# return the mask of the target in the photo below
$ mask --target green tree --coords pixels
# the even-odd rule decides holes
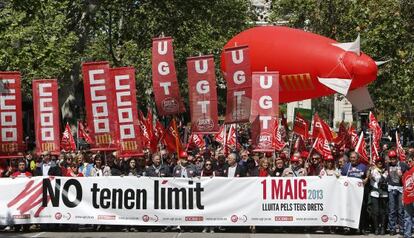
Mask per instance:
[[[231,37],[248,27],[251,20],[250,2],[245,0],[196,0],[192,1],[178,0],[142,0],[138,1],[126,0],[63,0],[59,1],[49,0],[40,0],[26,1],[12,0],[5,1],[0,12],[0,70],[18,70],[22,72],[23,80],[23,88],[26,100],[31,100],[31,81],[35,78],[58,78],[60,89],[59,93],[63,116],[67,119],[77,118],[83,106],[83,86],[81,74],[81,62],[104,60],[110,61],[111,66],[135,66],[136,72],[138,99],[141,105],[153,105],[151,73],[151,38],[163,35],[174,37],[175,60],[182,97],[188,99],[186,72],[186,57],[202,54],[213,54],[215,58],[216,68],[219,85],[225,85],[219,69],[219,56],[224,45]],[[224,103],[225,99],[224,91],[220,90],[220,102]]]

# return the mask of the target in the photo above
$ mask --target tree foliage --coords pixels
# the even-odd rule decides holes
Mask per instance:
[[[219,55],[224,44],[233,36],[246,28],[251,20],[250,2],[243,0],[165,0],[161,1],[155,0],[39,0],[25,1],[12,0],[5,1],[0,12],[0,70],[17,70],[23,73],[23,88],[26,101],[31,99],[31,81],[35,78],[58,78],[63,116],[69,118],[78,117],[82,107],[83,89],[80,67],[82,62],[105,60],[110,61],[111,66],[135,66],[139,101],[141,105],[153,105],[151,73],[151,39],[163,35],[173,37],[177,72],[183,98],[188,98],[185,61],[187,57],[202,54],[214,54],[219,85],[224,83],[219,70]],[[223,92],[220,101],[225,102]]]

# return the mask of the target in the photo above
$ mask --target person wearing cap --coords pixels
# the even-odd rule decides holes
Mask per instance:
[[[187,158],[188,157],[183,155],[185,154],[181,154],[180,157],[180,163],[174,167],[173,172],[173,177],[190,178],[196,177],[200,175],[199,174],[195,165],[191,163],[188,162]]]
[[[387,182],[388,172],[386,168],[385,169],[384,158],[379,157],[374,161],[375,165],[370,168],[370,184],[371,188],[370,197],[371,199],[373,228],[375,229],[375,235],[385,235],[386,220],[388,193],[388,189]]]
[[[294,177],[307,176],[307,174],[306,170],[300,163],[300,159],[298,156],[294,155],[291,157],[290,166],[283,170],[282,177]]]
[[[404,162],[398,160],[396,150],[390,150],[388,153],[389,162],[388,167],[388,180],[387,178],[388,186],[388,191],[389,201],[388,199],[389,215],[388,219],[389,221],[388,226],[390,235],[396,235],[397,226],[399,226],[399,233],[403,236],[404,225],[404,221],[403,219],[404,215],[404,211],[402,203],[402,196],[403,190],[402,177],[405,172],[409,170],[408,165]]]
[[[335,176],[339,177],[340,174],[336,171],[334,159],[332,155],[331,154],[329,155],[324,157],[324,165],[319,174],[319,176]]]

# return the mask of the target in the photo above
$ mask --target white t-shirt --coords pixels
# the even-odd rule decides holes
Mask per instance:
[[[235,177],[235,174],[237,166],[232,166],[234,167],[229,167],[228,170],[228,177]]]

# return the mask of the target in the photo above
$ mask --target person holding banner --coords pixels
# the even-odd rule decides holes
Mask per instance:
[[[385,167],[384,159],[378,156],[375,162],[375,166],[370,168],[370,184],[372,189],[370,193],[370,196],[372,208],[372,217],[373,225],[375,230],[374,235],[385,235],[386,219],[387,212],[388,192],[387,177],[388,179],[388,172]]]
[[[159,154],[153,154],[152,157],[152,165],[148,166],[145,171],[143,175],[145,176],[152,177],[170,177],[171,175],[169,167],[165,164],[161,164],[161,158]]]
[[[332,155],[327,155],[329,156],[324,157],[324,165],[319,174],[319,176],[334,176],[334,175],[338,177],[341,175],[336,171],[334,159]]]
[[[346,163],[343,168],[340,175],[350,177],[357,178],[361,179],[365,188],[364,189],[364,197],[362,205],[361,213],[360,217],[369,217],[367,213],[367,207],[368,191],[369,191],[365,185],[368,183],[369,177],[367,166],[359,161],[359,157],[357,152],[353,151],[349,153],[349,162]],[[369,234],[368,228],[368,224],[367,219],[360,219],[360,221],[359,228],[361,233],[365,235]]]
[[[283,177],[298,177],[307,176],[307,173],[305,168],[302,167],[304,166],[300,164],[300,160],[299,156],[295,155],[294,154],[291,158],[290,162],[290,166],[285,169],[284,170],[282,176]]]
[[[24,177],[28,178],[32,177],[32,173],[26,170],[26,164],[25,160],[21,159],[18,162],[18,170],[11,174],[10,178],[15,178],[20,177],[18,178]]]
[[[236,161],[237,157],[236,153],[230,153],[227,158],[227,163],[224,168],[224,177],[245,177],[245,172],[243,167],[239,165]]]
[[[176,165],[173,171],[173,177],[190,178],[196,177],[199,174],[195,165],[191,163],[189,163],[186,156],[182,157],[181,158],[178,165]]]

